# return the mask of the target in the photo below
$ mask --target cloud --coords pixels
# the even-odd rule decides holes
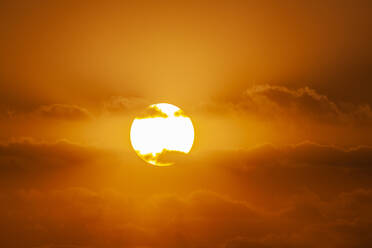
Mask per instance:
[[[360,146],[347,149],[330,145],[322,145],[310,142],[305,142],[295,145],[276,147],[272,145],[265,145],[250,149],[243,150],[227,151],[220,153],[219,157],[227,159],[232,158],[234,163],[242,168],[266,166],[271,167],[279,166],[282,167],[303,167],[310,166],[323,167],[330,166],[338,168],[342,168],[359,169],[372,167],[372,147],[366,146]]]
[[[65,141],[49,143],[23,139],[8,142],[0,146],[0,172],[2,186],[0,192],[0,243],[7,247],[88,247],[92,248],[147,247],[155,248],[180,247],[221,247],[226,248],[249,247],[316,247],[325,248],[370,247],[368,235],[372,220],[370,210],[372,206],[371,159],[372,149],[368,147],[343,148],[307,142],[295,145],[280,147],[267,145],[245,150],[215,151],[208,153],[199,153],[173,167],[157,168],[143,164],[140,160],[133,162],[128,154],[121,154],[121,159],[116,159],[114,154],[97,148],[75,144]],[[7,185],[9,178],[17,178],[18,188]],[[87,168],[81,172],[69,173],[70,169]],[[42,187],[38,184],[41,180],[47,182]],[[25,185],[24,178],[33,181]],[[57,172],[58,177],[52,176],[52,172]]]
[[[137,154],[138,154],[145,160],[158,165],[166,165],[173,164],[175,163],[184,161],[186,159],[187,153],[185,153],[180,151],[176,151],[164,149],[159,153],[154,154],[150,153],[146,154],[140,154],[137,150]]]
[[[94,191],[82,188],[69,188],[62,190],[48,190],[44,191],[20,190],[0,196],[5,203],[0,207],[2,220],[0,224],[1,233],[0,240],[8,247],[108,247],[168,247],[222,247],[227,248],[250,247],[273,247],[278,248],[293,247],[368,247],[371,243],[366,234],[372,219],[368,210],[372,205],[372,195],[370,191],[362,189],[336,196],[334,200],[326,201],[310,198],[306,201],[297,199],[289,209],[272,212],[264,212],[244,201],[238,201],[209,191],[196,191],[186,196],[166,195],[155,195],[146,199],[134,200],[119,192],[110,190]],[[314,218],[312,212],[317,211],[323,218]],[[354,211],[359,210],[363,207],[364,211]],[[11,239],[17,235],[18,239]]]
[[[367,125],[372,123],[372,108],[367,104],[358,105],[349,103],[337,102],[332,101],[328,96],[320,93],[313,89],[308,87],[304,87],[296,89],[292,89],[284,86],[264,85],[260,85],[248,89],[244,92],[243,96],[232,101],[224,102],[221,107],[223,110],[227,108],[266,120],[281,119],[285,118],[294,119],[298,121],[306,121],[310,120],[322,123],[341,124],[352,124]],[[211,112],[215,108],[207,107]]]
[[[0,216],[9,224],[6,229],[5,222],[0,223],[2,234],[7,233],[0,240],[9,247],[38,247],[49,246],[53,247],[73,245],[78,245],[89,247],[124,247],[187,247],[210,246],[221,241],[237,232],[245,234],[260,232],[260,226],[261,214],[243,202],[231,200],[212,192],[195,192],[185,197],[162,195],[156,195],[143,201],[134,201],[124,195],[114,191],[95,191],[79,188],[71,188],[62,190],[37,191],[33,190],[21,190],[1,196],[2,200],[6,200],[7,204],[0,207]],[[3,211],[11,206],[13,211],[9,214]],[[8,239],[16,234],[23,239]]]
[[[65,170],[69,168],[76,168],[93,162],[105,154],[103,150],[94,147],[75,144],[65,140],[50,143],[37,141],[32,139],[19,139],[6,143],[0,144],[0,178],[7,180],[14,179],[11,177],[26,176],[32,179],[36,174],[39,178],[45,173],[49,173],[57,171]]]
[[[5,111],[1,111],[0,118],[4,121],[14,120],[21,121],[32,121],[35,119],[41,119],[63,121],[86,121],[91,120],[94,118],[93,114],[86,109],[82,107],[77,105],[63,104],[51,104],[47,105],[40,105],[32,109],[24,110],[19,110],[9,109]]]
[[[79,175],[75,175],[78,184],[96,176],[101,175],[100,182],[110,185],[117,183],[125,184],[129,187],[135,187],[135,182],[129,178],[133,175],[139,183],[154,184],[153,190],[160,190],[166,188],[167,183],[175,184],[176,188],[189,187],[195,188],[204,187],[215,190],[223,185],[226,190],[236,190],[241,187],[255,187],[257,191],[270,188],[284,194],[292,194],[301,189],[308,187],[320,194],[331,190],[337,193],[343,190],[350,190],[360,187],[372,186],[370,178],[372,174],[372,148],[364,146],[345,149],[340,147],[306,142],[295,145],[283,146],[264,145],[249,149],[227,150],[218,150],[207,152],[197,151],[187,156],[183,154],[174,152],[164,152],[157,160],[162,161],[175,160],[177,164],[161,171],[153,168],[137,158],[135,152],[128,152],[108,150],[92,146],[76,144],[64,140],[55,142],[42,142],[31,139],[20,139],[0,144],[0,178],[13,181],[20,176],[35,180],[42,176],[59,171],[64,172],[80,168],[89,168],[89,177],[84,177],[84,180],[79,179]],[[195,179],[195,183],[186,179],[190,177]],[[232,180],[232,184],[227,183]],[[60,183],[64,183],[63,179]]]
[[[130,218],[130,204],[123,198],[118,199],[108,191],[102,192],[95,192],[81,188],[70,188],[62,190],[39,191],[37,190],[21,190],[1,196],[9,202],[1,207],[3,220],[8,222],[8,228],[3,221],[0,226],[3,235],[0,236],[1,243],[9,247],[67,247],[71,246],[84,247],[103,247],[109,243],[125,245],[130,238],[126,237],[121,237],[121,233],[125,235],[131,234],[129,232],[135,233],[135,229],[131,228],[127,233],[125,226]],[[121,207],[124,212],[120,212]],[[18,236],[23,238],[14,238]]]
[[[337,105],[333,102],[329,100],[327,96],[319,94],[314,90],[307,87],[294,90],[281,86],[262,85],[247,90],[245,93],[246,98],[244,102],[240,103],[240,107],[248,110],[252,107],[257,109],[260,105],[264,104],[268,107],[273,107],[273,114],[277,110],[281,112],[284,110],[297,113],[303,113],[304,116],[309,115],[314,118],[321,118],[326,120],[330,120],[338,117],[341,113]]]
[[[245,236],[238,236],[226,242],[225,248],[246,247],[255,247],[259,248],[270,247],[278,248],[291,247],[365,247],[371,246],[371,240],[365,235],[369,230],[368,226],[372,223],[372,219],[370,213],[365,209],[371,206],[372,195],[370,190],[359,189],[357,190],[340,194],[330,200],[322,200],[311,192],[304,195],[298,195],[292,203],[292,206],[286,210],[281,212],[277,217],[269,220],[275,222],[280,222],[282,227],[271,232],[267,232],[263,235],[254,238]],[[349,204],[352,202],[356,204]]]
[[[146,192],[167,190],[167,184],[172,184],[175,190],[204,188],[214,190],[223,188],[226,193],[230,191],[240,191],[244,192],[244,188],[252,188],[262,192],[262,196],[266,196],[269,189],[274,190],[279,194],[295,194],[307,187],[319,194],[339,193],[346,190],[351,190],[361,187],[372,187],[371,177],[372,173],[372,148],[363,146],[346,149],[340,147],[306,142],[295,145],[283,146],[264,145],[249,149],[229,150],[217,150],[208,152],[196,151],[187,156],[173,152],[166,152],[159,157],[159,161],[175,160],[177,165],[163,170],[157,170],[147,165],[136,156],[135,152],[127,152],[102,149],[97,147],[75,144],[68,141],[48,142],[42,142],[30,139],[22,139],[0,144],[0,176],[3,185],[16,184],[20,178],[26,178],[34,183],[43,177],[47,182],[50,174],[63,173],[71,174],[77,169],[85,169],[84,175],[75,173],[74,185],[83,185],[100,177],[99,181],[101,185],[109,185],[124,184],[135,194],[136,182],[142,184],[141,189]],[[68,181],[59,179],[58,184],[68,186]],[[144,185],[153,185],[151,189]],[[19,186],[23,185],[24,181],[20,181]],[[186,179],[193,178],[194,182]]]
[[[155,118],[157,117],[166,118],[169,116],[161,110],[161,109],[154,105],[155,106],[150,106],[140,113],[138,114],[136,118],[138,119],[149,118]]]
[[[76,121],[89,120],[93,117],[91,113],[87,110],[86,109],[79,106],[74,105],[62,104],[54,104],[50,105],[45,105],[40,107],[33,112],[33,115],[51,119],[64,120]]]
[[[106,100],[103,104],[103,108],[105,112],[111,113],[115,113],[119,114],[122,113],[130,113],[134,111],[137,111],[146,107],[150,104],[148,100],[142,98],[134,97],[113,96]]]

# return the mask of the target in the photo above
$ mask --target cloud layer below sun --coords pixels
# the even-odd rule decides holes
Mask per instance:
[[[358,147],[346,150],[341,148],[307,143],[284,147],[264,146],[245,150],[215,151],[198,154],[188,159],[180,161],[178,166],[168,167],[163,171],[143,164],[130,153],[126,154],[78,145],[65,141],[54,143],[42,143],[31,140],[18,140],[0,146],[0,170],[2,186],[0,192],[2,204],[0,214],[2,221],[0,225],[2,243],[8,247],[108,247],[184,247],[367,247],[371,244],[367,234],[372,221],[372,217],[369,210],[372,206],[371,175],[372,169],[369,163],[372,157],[372,147]]]

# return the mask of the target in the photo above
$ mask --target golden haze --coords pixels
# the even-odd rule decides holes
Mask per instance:
[[[174,1],[129,0],[87,1],[49,1],[1,0],[0,8],[0,246],[8,248],[217,248],[281,248],[285,247],[328,248],[371,247],[372,169],[372,85],[371,0],[275,1],[206,0]],[[156,159],[170,158],[177,166],[148,166],[133,150],[130,134],[133,120],[140,120],[142,110],[152,104],[165,102],[179,106],[192,120],[195,136],[189,128],[185,137],[173,136],[180,145],[181,154],[164,154]],[[187,151],[192,147],[191,152],[183,157],[181,151]]]

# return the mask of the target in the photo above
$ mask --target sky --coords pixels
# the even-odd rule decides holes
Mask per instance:
[[[372,83],[371,1],[363,0],[349,1],[269,1],[205,1],[145,1],[88,1],[2,0],[0,6],[0,203],[0,243],[3,248],[217,248],[343,248],[372,246],[372,239],[368,236],[372,229]],[[177,161],[174,166],[158,167],[145,164],[132,149],[129,137],[131,122],[146,106],[162,102],[171,103],[181,108],[192,120],[195,130],[195,142],[190,154]]]

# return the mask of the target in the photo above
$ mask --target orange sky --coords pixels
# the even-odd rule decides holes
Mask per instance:
[[[326,248],[370,247],[372,240],[368,237],[372,224],[372,166],[371,34],[371,3],[367,1],[213,1],[43,1],[4,0],[0,4],[0,137],[0,247],[67,248],[168,248],[213,248],[315,247]],[[179,106],[191,117],[195,127],[196,139],[190,155],[168,168],[151,167],[138,158],[130,146],[129,133],[131,121],[147,105],[159,102],[167,102]]]

